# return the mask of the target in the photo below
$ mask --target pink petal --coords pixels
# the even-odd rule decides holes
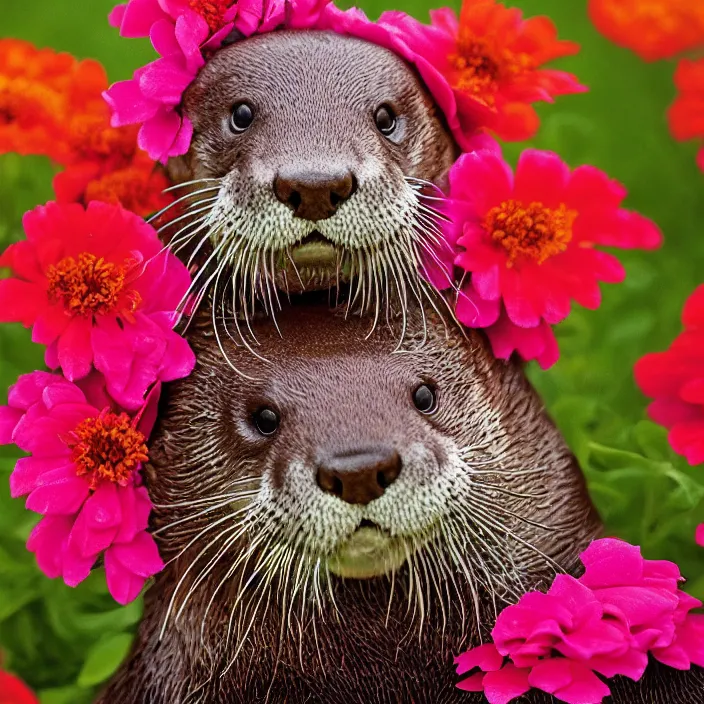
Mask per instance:
[[[33,529],[27,542],[27,549],[35,555],[39,568],[44,574],[53,579],[63,575],[63,556],[73,522],[73,516],[49,516],[43,518]]]
[[[480,668],[483,672],[499,670],[502,666],[505,657],[499,653],[494,644],[491,643],[473,648],[454,659],[458,676],[464,674],[475,668]]]
[[[138,80],[131,79],[114,83],[108,90],[103,93],[103,97],[111,109],[112,116],[111,125],[115,127],[141,123],[154,117],[157,113],[160,107],[159,103],[155,100],[147,98],[142,92]]]
[[[14,430],[24,414],[23,414],[22,410],[5,406],[0,408],[0,444],[6,445],[13,443],[13,438]]]
[[[119,531],[114,540],[117,543],[131,543],[137,534],[147,530],[152,506],[146,487],[136,487],[132,484],[125,487],[119,487],[118,492],[121,505],[122,520],[119,527]]]
[[[119,499],[117,486],[111,482],[103,482],[85,502],[76,520],[72,531],[70,540],[80,555],[86,558],[97,555],[108,548],[116,538],[122,519],[121,504]]]
[[[480,297],[470,283],[465,285],[459,293],[456,306],[456,315],[458,320],[468,327],[473,328],[483,328],[494,324],[497,320],[500,314],[501,306],[499,301],[487,301]]]
[[[561,658],[553,658],[542,662],[534,667],[528,678],[530,685],[552,694],[569,704],[598,704],[611,693],[608,686],[604,683],[590,670],[580,663]]]
[[[186,152],[176,152],[174,148],[183,146],[180,142],[176,146],[175,142],[181,131],[181,118],[173,109],[169,110],[163,107],[150,118],[146,120],[139,131],[138,144],[141,149],[147,152],[150,157],[155,160],[165,162],[169,156],[176,156]]]
[[[43,478],[46,474],[58,470],[63,470],[67,475],[71,469],[75,474],[75,468],[67,452],[66,456],[44,458],[26,457],[19,459],[10,477],[11,496],[15,498],[29,494],[44,483]]]
[[[518,668],[511,663],[507,663],[501,670],[486,673],[483,680],[484,692],[487,699],[490,704],[508,704],[512,700],[526,693],[531,688],[528,679],[530,670]]]
[[[527,149],[522,152],[517,165],[515,176],[514,197],[526,205],[535,202],[541,203],[547,207],[552,208],[559,206],[563,202],[565,189],[570,176],[569,168],[556,153]]]
[[[640,548],[621,540],[610,538],[593,541],[585,551],[581,553],[580,558],[585,567],[585,572],[580,579],[581,583],[593,589],[619,585],[636,583],[642,578],[644,561],[641,554]]]
[[[60,470],[56,470],[43,476],[44,483],[33,491],[27,499],[26,506],[29,510],[45,515],[71,515],[78,512],[89,493],[88,482],[83,478],[75,476],[75,469],[71,466]],[[73,470],[74,475],[70,476]]]
[[[93,355],[90,339],[91,329],[91,324],[89,320],[82,318],[75,318],[59,339],[58,344],[58,358],[64,375],[71,381],[82,378],[90,372]]]

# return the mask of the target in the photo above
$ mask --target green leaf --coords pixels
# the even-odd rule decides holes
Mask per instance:
[[[123,633],[108,637],[99,641],[90,651],[78,677],[77,684],[83,687],[89,687],[102,683],[112,676],[127,655],[131,647],[133,636],[129,634]]]
[[[677,485],[668,493],[664,507],[667,512],[672,513],[690,510],[698,506],[704,497],[704,486],[685,473],[673,468],[665,473]]]
[[[40,704],[89,704],[92,699],[92,689],[88,689],[75,686],[41,690],[39,693]]]

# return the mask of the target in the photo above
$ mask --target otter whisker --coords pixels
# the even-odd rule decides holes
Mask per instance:
[[[164,193],[168,193],[172,191],[192,185],[208,182],[223,182],[223,178],[216,178],[206,177],[183,182],[181,182],[167,188],[162,191]]]
[[[208,204],[207,206],[190,210],[173,220],[169,221],[157,230],[160,235],[165,230],[184,220],[191,218],[201,213],[208,213],[212,212],[212,207]],[[200,205],[205,201],[198,201],[195,205]]]
[[[486,497],[481,497],[475,494],[472,497],[473,504],[479,504],[490,510],[495,511],[504,515],[514,518],[519,521],[540,529],[550,532],[555,530],[555,526],[548,526],[528,518],[490,501]]]
[[[470,566],[466,563],[455,543],[453,534],[448,530],[446,525],[442,525],[441,528],[450,556],[453,561],[462,571],[471,593],[474,605],[476,624],[478,628],[481,622],[480,605],[480,599],[474,573]]]
[[[484,509],[474,506],[474,511],[482,516],[484,520],[488,521],[492,525],[505,533],[540,557],[554,569],[556,573],[563,573],[564,569],[552,558],[528,541],[525,540],[505,526],[499,519],[492,515],[489,509]]]
[[[252,492],[247,492],[230,495],[227,499],[222,502],[201,511],[197,513],[172,522],[167,525],[156,530],[152,531],[152,535],[158,535],[178,525],[194,520],[207,514],[225,507],[238,500],[245,498],[256,496],[258,492],[256,491],[250,491]]]
[[[200,572],[189,589],[179,609],[176,613],[174,619],[177,624],[192,595],[209,575],[213,569],[230,548],[241,536],[246,530],[246,526],[240,530],[227,538],[207,564]]]
[[[151,224],[163,216],[171,209],[189,199],[205,193],[215,192],[220,190],[220,186],[212,186],[210,187],[187,193],[187,194],[176,199],[166,206],[148,218],[147,223]],[[213,201],[218,200],[215,197]]]
[[[472,475],[471,480],[472,487],[487,488],[498,493],[516,498],[527,499],[541,499],[546,497],[550,494],[546,489],[539,492],[527,493],[517,492],[496,484],[485,483],[477,480]]]
[[[168,605],[159,637],[159,641],[163,639],[173,608],[181,586],[199,560],[206,551],[231,530],[237,529],[237,526],[231,526],[222,531],[202,549],[198,555],[189,565],[179,580],[175,588]]]
[[[196,506],[206,504],[233,496],[238,496],[237,492],[227,492],[185,502],[177,502],[166,504],[153,503],[154,508],[168,509]],[[229,483],[229,486],[235,486],[256,481],[260,481],[260,477],[252,476],[248,476],[239,478]]]

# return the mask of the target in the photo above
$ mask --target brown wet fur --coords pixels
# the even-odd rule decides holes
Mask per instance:
[[[430,447],[440,467],[447,457],[436,443],[445,436],[463,447],[481,446],[476,465],[487,469],[489,458],[500,456],[502,474],[481,476],[490,485],[535,499],[497,493],[503,510],[549,526],[548,530],[502,515],[509,530],[570,572],[578,568],[577,554],[601,531],[578,466],[518,365],[494,360],[482,336],[472,332],[468,339],[439,320],[430,320],[428,343],[414,350],[421,337],[421,322],[415,317],[406,352],[394,355],[395,335],[383,328],[366,340],[369,320],[347,319],[323,305],[299,305],[282,313],[282,340],[268,321],[254,328],[261,345],[256,349],[273,364],[257,363],[246,350],[227,347],[230,360],[260,380],[246,382],[225,363],[206,320],[189,333],[199,361],[192,377],[169,385],[151,449],[152,461],[147,473],[156,529],[199,513],[203,505],[179,507],[182,503],[222,495],[240,476],[269,476],[280,487],[292,459],[306,459],[310,501],[319,490],[314,481],[315,459],[323,453],[384,442],[397,448],[403,459],[412,439]],[[346,704],[350,702],[436,704],[480,700],[457,689],[451,658],[479,639],[471,618],[474,596],[459,566],[451,571],[463,598],[429,582],[424,626],[410,612],[405,568],[396,576],[396,593],[386,620],[392,582],[386,576],[362,581],[330,578],[336,609],[323,589],[319,614],[310,593],[295,600],[291,625],[283,624],[280,597],[288,580],[277,576],[267,608],[256,616],[248,640],[226,674],[235,652],[232,631],[228,642],[228,624],[242,575],[239,570],[220,591],[200,639],[207,604],[229,568],[254,536],[254,532],[221,555],[211,573],[193,593],[178,621],[171,619],[160,642],[159,636],[175,586],[207,541],[202,537],[166,568],[146,595],[146,610],[133,653],[99,701],[103,704],[163,704],[252,702]],[[698,704],[701,673],[686,674],[655,666],[642,683],[616,682],[614,703]],[[544,557],[498,530],[497,539],[510,548],[514,563],[510,573],[526,589],[548,585],[555,573]],[[161,551],[167,562],[180,553],[201,529],[226,515],[226,508],[178,525],[159,535]],[[438,412],[424,417],[411,403],[411,392],[420,381],[438,385]],[[263,404],[278,408],[282,423],[275,436],[261,437],[252,424],[252,411]],[[482,630],[485,634],[495,617],[487,590],[480,587]],[[478,570],[469,538],[462,556]],[[196,563],[195,577],[215,553],[212,549]],[[525,702],[548,702],[551,698],[532,694]],[[486,425],[486,407],[490,406],[497,422]],[[441,540],[427,549],[445,553]],[[182,606],[187,589],[183,587],[175,606]],[[525,469],[545,467],[535,474],[518,474]],[[464,625],[459,602],[468,608]],[[243,609],[250,601],[246,595],[236,608]],[[468,520],[465,535],[477,528]],[[255,581],[249,591],[257,597]]]

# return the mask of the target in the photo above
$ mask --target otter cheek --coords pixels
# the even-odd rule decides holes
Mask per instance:
[[[375,528],[364,527],[355,532],[346,542],[341,545],[335,554],[328,559],[328,567],[331,572],[339,577],[357,579],[367,579],[392,573],[401,567],[406,561],[407,553],[403,545]]]

